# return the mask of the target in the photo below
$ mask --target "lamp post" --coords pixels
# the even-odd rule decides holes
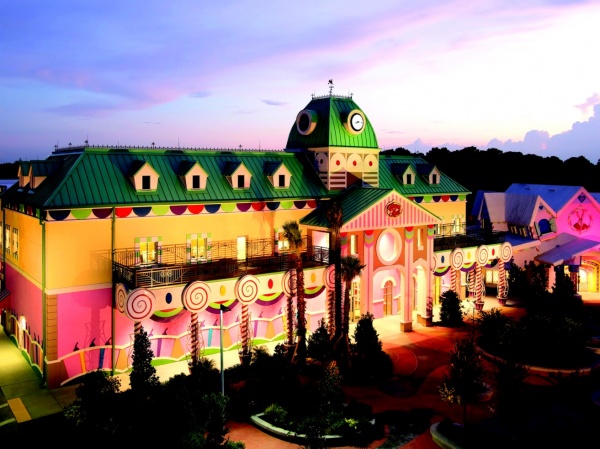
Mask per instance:
[[[224,366],[223,343],[223,313],[231,310],[228,307],[221,303],[219,308],[220,318],[220,363],[221,385],[221,392],[224,397]]]

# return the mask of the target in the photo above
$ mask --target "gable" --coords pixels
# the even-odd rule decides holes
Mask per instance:
[[[441,219],[420,206],[407,199],[395,191],[391,191],[389,194],[375,202],[358,216],[350,220],[342,226],[342,231],[350,231],[363,230],[405,227],[414,226],[431,225],[441,223]]]
[[[181,180],[185,188],[189,191],[205,190],[208,178],[208,175],[204,169],[195,161],[182,161],[180,165],[179,174]]]
[[[158,174],[149,163],[142,160],[138,160],[133,162],[130,169],[130,179],[134,188],[138,193],[149,192],[154,192],[157,190],[158,186],[159,175]]]
[[[246,189],[250,188],[252,175],[246,166],[241,162],[228,162],[224,168],[224,174],[231,187],[234,189]]]
[[[283,188],[289,188],[291,180],[291,173],[288,169],[283,162],[265,162],[265,174],[273,187],[278,189]]]

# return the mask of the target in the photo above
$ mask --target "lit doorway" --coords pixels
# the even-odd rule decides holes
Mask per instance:
[[[383,297],[384,301],[384,315],[391,315],[393,312],[393,295],[392,297],[393,291],[393,285],[391,280],[387,280],[384,285]]]

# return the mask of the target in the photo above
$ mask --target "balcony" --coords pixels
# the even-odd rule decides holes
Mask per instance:
[[[295,266],[295,254],[288,251],[275,252],[275,242],[268,239],[248,240],[246,244],[246,258],[238,259],[237,241],[211,241],[211,259],[188,262],[186,258],[186,244],[164,245],[160,248],[161,255],[159,263],[143,265],[136,263],[136,252],[134,248],[120,249],[114,251],[112,260],[113,282],[123,283],[129,288],[152,288],[201,281],[240,277],[246,274],[258,274],[287,271]],[[301,254],[304,268],[329,265],[329,248],[311,246],[309,239],[305,238],[305,245]],[[104,252],[102,258],[110,260],[110,252]]]
[[[441,225],[435,235],[434,242],[434,252],[450,250],[456,248],[463,248],[502,243],[505,241],[506,231],[496,231],[479,228],[471,228],[466,226],[466,222],[457,227],[453,224]]]

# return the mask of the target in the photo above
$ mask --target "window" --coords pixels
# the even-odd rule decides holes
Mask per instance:
[[[285,187],[285,176],[284,174],[280,174],[278,177],[278,186],[281,187]]]
[[[201,188],[200,179],[200,175],[193,175],[192,178],[192,188],[195,189],[199,189]]]
[[[10,225],[6,224],[5,227],[5,248],[7,253],[10,254],[10,240],[11,236],[10,229],[11,231]]]
[[[358,242],[357,235],[350,235],[350,253],[353,255],[357,255],[358,253]]]
[[[419,250],[422,250],[423,248],[423,229],[421,228],[417,230],[417,245]]]
[[[413,183],[412,180],[412,174],[408,173],[407,175],[406,173],[406,184],[409,185]]]
[[[277,243],[278,251],[285,251],[289,250],[289,240],[285,239],[282,236],[281,238]]]
[[[237,178],[237,187],[240,188],[244,188],[244,175],[238,175]]]
[[[461,222],[460,218],[455,218],[453,221],[453,232],[456,233],[460,233],[461,231]]]
[[[434,184],[438,184],[438,179],[437,174],[432,174],[432,179],[431,183]]]
[[[13,235],[12,250],[12,254],[14,259],[18,259],[19,253],[19,233],[18,229],[14,228],[13,229]]]
[[[140,242],[140,263],[143,265],[149,265],[157,263],[156,255],[157,257],[157,242],[150,241],[146,242]]]
[[[485,283],[491,285],[497,285],[498,283],[498,271],[496,270],[486,270],[485,277]]]
[[[142,190],[150,190],[151,188],[151,178],[149,175],[145,175],[143,176],[142,177]]]
[[[208,243],[206,238],[196,238],[191,240],[191,257],[192,261],[196,261],[200,260],[203,261],[207,259],[207,253],[206,255]]]

